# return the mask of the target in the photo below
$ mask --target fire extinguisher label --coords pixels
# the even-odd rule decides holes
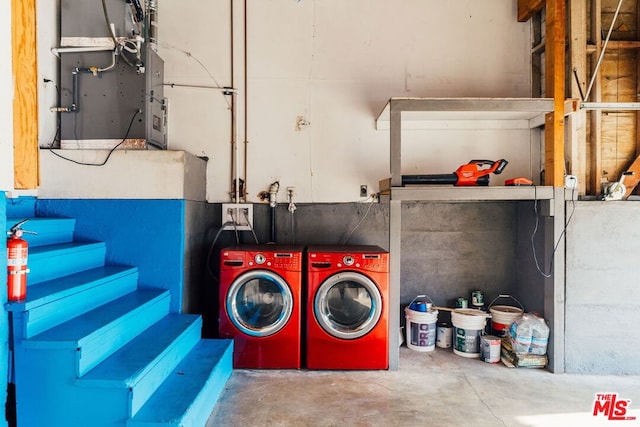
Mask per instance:
[[[23,248],[9,248],[8,253],[7,266],[16,267],[27,266],[27,258],[28,250]]]

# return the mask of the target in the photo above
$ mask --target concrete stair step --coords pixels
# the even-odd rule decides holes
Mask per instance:
[[[169,314],[147,329],[90,371],[78,380],[77,384],[82,387],[105,388],[116,388],[129,395],[130,399],[127,417],[135,415],[142,406],[182,359],[190,352],[200,339],[202,324],[202,318],[198,315]]]
[[[128,427],[204,426],[232,372],[233,340],[216,340],[204,339],[199,342],[187,356],[174,370],[135,416],[126,422]]]
[[[167,290],[149,289],[145,290],[139,289],[115,300],[96,308],[22,342],[22,347],[28,350],[44,350],[43,356],[46,361],[45,351],[54,351],[58,349],[77,349],[76,366],[76,376],[80,377],[86,373],[156,322],[169,313],[170,294]]]
[[[138,272],[136,267],[112,265],[98,267],[30,286],[25,301],[7,304],[7,309],[14,313],[14,321],[21,322],[22,338],[30,338],[44,331],[133,291],[137,288]],[[28,312],[28,316],[21,313]]]

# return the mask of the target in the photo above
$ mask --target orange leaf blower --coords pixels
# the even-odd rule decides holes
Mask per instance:
[[[472,160],[468,163],[459,167],[454,173],[450,174],[416,175],[402,175],[402,185],[421,185],[442,184],[458,186],[488,186],[489,182],[490,174],[501,174],[508,162],[504,159],[496,161],[484,160]]]

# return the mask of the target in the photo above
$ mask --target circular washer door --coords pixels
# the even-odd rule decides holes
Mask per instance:
[[[316,319],[326,332],[335,337],[345,339],[355,339],[364,336],[374,328],[380,318],[382,311],[382,297],[375,283],[365,276],[355,272],[343,272],[331,276],[324,281],[317,291],[314,300],[314,311]]]
[[[264,270],[255,270],[243,274],[234,280],[229,288],[226,298],[226,311],[232,323],[243,333],[250,336],[261,337],[268,336],[276,333],[282,329],[290,319],[293,307],[293,296],[287,283],[277,274]]]

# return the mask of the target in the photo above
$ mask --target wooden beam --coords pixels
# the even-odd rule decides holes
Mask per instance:
[[[589,179],[587,183],[587,194],[594,195],[600,195],[602,191],[601,185],[602,167],[602,154],[601,150],[602,140],[602,113],[599,109],[589,112],[590,118],[590,170]],[[591,39],[594,43],[596,47],[592,64],[591,76],[593,76],[594,71],[597,60],[601,53],[602,45],[602,24],[601,20],[602,8],[602,0],[591,0]],[[602,88],[600,75],[596,75],[591,94],[591,99],[586,101],[598,102],[602,102]]]
[[[626,200],[633,192],[636,187],[640,182],[640,156],[638,156],[629,167],[626,171],[631,172],[634,174],[626,176],[623,183],[625,187],[625,193],[622,199]]]
[[[545,0],[518,0],[517,4],[518,8],[517,12],[518,14],[518,22],[525,22],[529,20],[534,14],[542,10],[545,5]]]
[[[14,151],[14,188],[19,189],[36,189],[39,183],[38,152],[38,124],[37,71],[36,30],[36,0],[12,0],[12,46],[14,93],[13,105]]]
[[[545,71],[545,96],[554,98],[554,112],[546,115],[545,122],[545,185],[550,185],[556,187],[564,187],[564,120],[565,98],[565,54],[566,8],[564,0],[546,0],[546,28]]]
[[[587,45],[587,6],[585,0],[569,0],[569,43],[571,68],[576,71],[569,76],[570,83],[570,96],[575,99],[579,99],[586,90],[588,84],[587,75],[587,55],[586,51]],[[586,190],[587,175],[586,144],[586,118],[587,112],[576,108],[573,113],[568,115],[567,123],[569,140],[567,146],[569,150],[568,156],[570,162],[568,173],[577,177],[579,195],[584,195]]]
[[[533,47],[531,53],[531,72],[532,76],[531,93],[533,97],[541,97],[544,95],[543,86],[543,77],[544,73],[542,69],[543,65],[542,59],[545,48],[545,40],[543,39],[542,22],[541,14],[537,13],[531,18],[532,36],[532,43]]]
[[[635,116],[636,138],[636,149],[635,153],[637,157],[632,166],[636,166],[638,169],[634,174],[638,180],[632,189],[627,189],[625,196],[625,200],[631,194],[640,181],[640,111],[638,111]],[[636,81],[636,95],[640,89],[640,52],[635,51],[635,69],[636,73],[635,77]],[[640,6],[636,1],[636,39],[640,39]]]
[[[607,45],[607,50],[614,50],[618,49],[622,50],[629,49],[640,49],[640,41],[636,40],[621,41],[615,40],[610,40]],[[592,43],[588,43],[586,49],[587,54],[592,54],[596,52],[596,46]]]

